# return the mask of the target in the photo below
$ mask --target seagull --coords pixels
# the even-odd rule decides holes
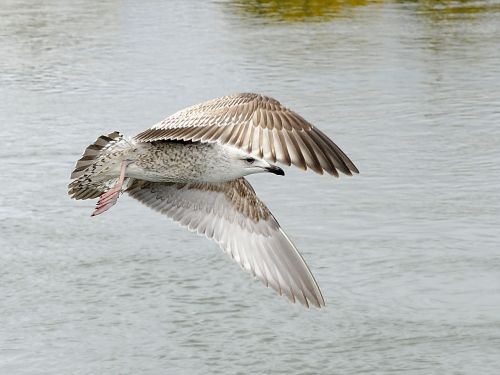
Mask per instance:
[[[92,216],[99,215],[114,206],[122,192],[177,222],[188,229],[213,240],[246,271],[293,302],[297,301],[306,307],[313,306],[320,308],[326,305],[317,282],[301,255],[244,176],[259,173],[270,173],[283,176],[284,172],[276,163],[312,170],[317,173],[339,176],[339,171],[349,176],[359,172],[355,165],[331,139],[295,112],[287,108],[271,97],[253,93],[243,93],[213,99],[181,110],[135,136],[128,139],[117,131],[100,137],[86,149],[71,175],[68,194],[75,199],[99,199]]]

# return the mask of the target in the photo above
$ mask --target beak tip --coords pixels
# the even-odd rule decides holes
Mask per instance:
[[[271,166],[267,168],[266,168],[268,172],[272,173],[277,175],[284,176],[285,174],[282,168],[281,168],[277,166]]]

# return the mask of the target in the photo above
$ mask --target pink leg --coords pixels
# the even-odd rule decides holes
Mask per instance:
[[[119,180],[117,182],[111,189],[101,195],[94,211],[91,216],[95,216],[100,214],[106,211],[114,205],[115,205],[119,197],[123,183],[125,178],[125,174],[126,168],[130,163],[129,161],[123,161],[121,165]]]

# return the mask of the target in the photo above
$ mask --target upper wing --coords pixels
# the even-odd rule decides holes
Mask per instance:
[[[223,250],[238,262],[246,270],[250,272],[268,286],[285,295],[292,301],[298,300],[307,307],[311,304],[319,308],[325,304],[317,283],[300,254],[281,228],[266,206],[259,200],[251,186],[244,178],[228,182],[213,184],[204,183],[196,184],[184,184],[156,183],[136,180],[127,191],[133,197],[148,206],[166,215],[191,230],[215,240]]]
[[[287,165],[295,165],[303,169],[308,167],[321,174],[325,171],[338,177],[337,169],[348,175],[358,173],[358,169],[339,147],[324,134],[296,113],[283,106],[275,99],[258,94],[244,93],[219,98],[186,108],[174,114],[135,137],[138,141],[178,140],[207,142],[216,141],[234,146],[269,162],[281,162]]]

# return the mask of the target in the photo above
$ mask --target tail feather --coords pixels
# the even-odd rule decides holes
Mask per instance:
[[[109,184],[109,186],[103,184],[85,185],[81,184],[81,181],[75,180],[69,185],[69,189],[68,194],[74,199],[78,200],[93,199],[98,197],[108,190],[114,184]]]
[[[94,163],[94,161],[102,154],[104,149],[109,147],[123,138],[123,136],[118,132],[116,131],[107,135],[102,135],[93,143],[86,148],[84,153],[82,157],[78,160],[74,170],[71,175],[71,179],[78,178],[82,176],[87,168]]]
[[[91,199],[99,197],[103,193],[110,189],[116,182],[118,178],[111,178],[99,174],[103,168],[106,168],[111,160],[109,157],[109,150],[121,147],[115,147],[121,140],[126,142],[124,138],[119,132],[115,131],[107,135],[102,135],[93,143],[86,148],[82,157],[77,162],[75,168],[71,174],[72,181],[68,186],[68,194],[75,199]],[[101,156],[108,156],[105,161],[101,161]]]

